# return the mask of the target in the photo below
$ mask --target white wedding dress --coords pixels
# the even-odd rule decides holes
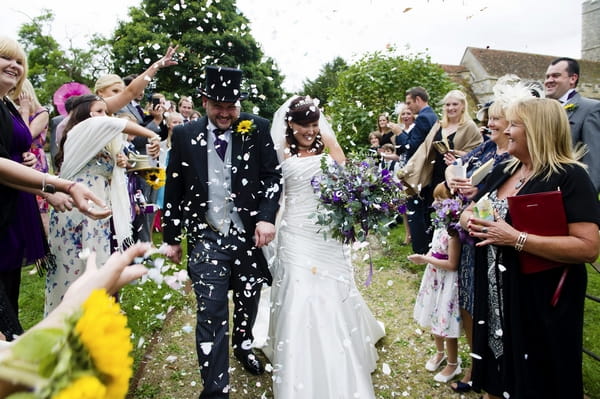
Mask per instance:
[[[285,203],[277,234],[276,251],[272,265],[273,283],[271,290],[269,336],[263,350],[270,360],[273,367],[273,390],[275,399],[332,399],[375,398],[370,374],[375,370],[378,355],[374,345],[385,334],[383,328],[374,317],[355,285],[349,247],[331,238],[325,239],[311,216],[316,210],[318,199],[311,185],[312,177],[321,173],[320,160],[324,155],[300,158],[292,156],[281,163],[285,184]]]

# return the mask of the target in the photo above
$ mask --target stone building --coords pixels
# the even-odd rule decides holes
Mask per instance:
[[[493,94],[492,89],[498,78],[507,74],[515,74],[525,81],[537,82],[542,85],[546,70],[551,61],[563,55],[543,55],[485,48],[466,47],[459,66],[449,65],[440,65],[454,81],[464,88],[474,104],[481,104],[490,100]],[[587,0],[582,5],[582,56],[578,61],[580,65],[580,79],[577,89],[583,96],[591,98],[600,99],[600,0]]]

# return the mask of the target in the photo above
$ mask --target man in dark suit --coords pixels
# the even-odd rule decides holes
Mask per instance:
[[[576,90],[580,74],[579,64],[575,59],[564,57],[553,60],[547,70],[544,83],[546,97],[555,99],[563,104],[570,122],[573,144],[582,143],[587,146],[587,151],[582,160],[588,167],[588,172],[597,191],[600,193],[600,101],[589,99],[580,95]]]
[[[200,91],[207,116],[174,128],[166,182],[163,232],[164,240],[169,246],[166,253],[175,263],[181,260],[181,231],[183,227],[187,235],[188,269],[198,304],[196,332],[196,345],[204,388],[199,398],[228,398],[228,289],[232,288],[234,305],[232,344],[236,358],[253,374],[260,374],[265,370],[251,350],[252,334],[262,282],[271,283],[271,276],[261,249],[273,239],[275,234],[275,220],[281,188],[281,178],[276,154],[270,134],[270,124],[267,119],[241,112],[239,101],[245,99],[248,94],[240,92],[242,71],[231,68],[208,66],[206,70],[206,87]]]
[[[407,164],[418,148],[423,142],[433,126],[438,119],[436,114],[428,104],[429,96],[426,90],[421,87],[414,87],[406,91],[405,103],[414,115],[418,114],[414,126],[409,133],[407,143]],[[420,194],[415,195],[409,199],[407,203],[408,213],[407,217],[412,241],[412,248],[414,253],[423,254],[428,252],[431,235],[428,233],[430,214],[429,208],[431,204],[432,188],[428,186],[422,188]]]

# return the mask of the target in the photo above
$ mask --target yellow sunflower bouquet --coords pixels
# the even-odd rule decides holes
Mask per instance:
[[[31,331],[12,343],[8,344],[10,349],[0,353],[0,378],[30,388],[28,392],[21,392],[10,395],[8,399],[120,399],[125,398],[132,373],[133,360],[130,355],[132,348],[127,320],[112,296],[109,296],[105,290],[94,290],[79,310],[67,318],[63,328],[48,328]]]

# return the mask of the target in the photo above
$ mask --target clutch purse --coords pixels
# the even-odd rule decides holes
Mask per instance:
[[[561,236],[568,235],[568,227],[561,191],[552,191],[509,197],[507,198],[509,211],[513,226],[518,230],[524,232],[544,236]],[[543,258],[524,252],[519,252],[520,266],[521,273],[528,274],[535,273],[558,267],[565,266],[564,264]]]

